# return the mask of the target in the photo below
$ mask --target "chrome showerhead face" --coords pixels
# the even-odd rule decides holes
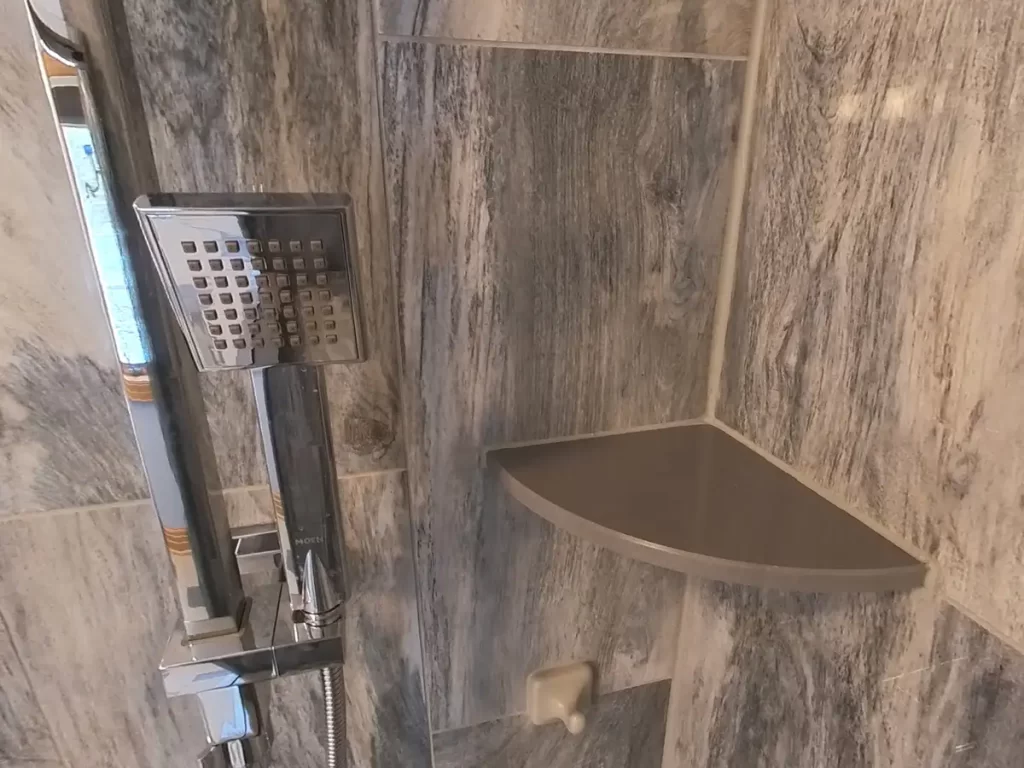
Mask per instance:
[[[135,208],[176,316],[200,370],[261,368],[281,364],[353,363],[365,359],[361,329],[361,311],[355,273],[355,239],[351,200],[346,196],[310,195],[202,195],[152,195],[137,199]]]

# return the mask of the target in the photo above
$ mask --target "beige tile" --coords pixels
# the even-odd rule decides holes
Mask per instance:
[[[524,676],[535,668],[572,659],[596,660],[607,691],[669,676],[682,579],[616,556],[555,530],[512,501],[483,470],[483,452],[490,443],[583,433],[684,419],[704,410],[708,346],[743,64],[412,44],[386,44],[383,53],[385,135],[394,245],[400,277],[412,504],[427,655],[428,697],[435,729],[458,727],[522,711]]]
[[[1024,473],[1024,347],[1020,342],[1024,328],[1024,230],[1017,203],[1024,194],[1024,7],[1013,0],[910,2],[863,0],[839,4],[802,0],[774,4],[768,25],[747,215],[727,349],[720,418],[934,556],[953,595],[985,620],[1024,644],[1024,511],[1018,478]]]
[[[100,290],[91,264],[33,50],[27,16],[21,3],[8,0],[3,6],[7,20],[0,32],[0,86],[4,105],[0,113],[0,179],[0,259],[5,267],[0,285],[0,516],[142,498],[146,492],[120,387],[115,353],[103,311]]]
[[[555,3],[538,0],[379,0],[381,31],[385,33],[480,40],[597,47],[602,48],[705,53],[723,55],[744,55],[748,50],[753,11],[753,0],[618,0],[594,0],[584,3]]]

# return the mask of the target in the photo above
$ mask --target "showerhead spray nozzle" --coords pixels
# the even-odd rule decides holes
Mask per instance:
[[[200,370],[259,368],[280,364],[352,363],[364,360],[359,299],[354,270],[355,243],[351,201],[346,195],[212,195],[147,195],[136,200],[135,208],[169,300]]]

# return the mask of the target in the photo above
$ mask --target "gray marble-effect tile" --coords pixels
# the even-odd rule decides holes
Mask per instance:
[[[661,768],[670,682],[663,681],[624,690],[598,697],[586,714],[586,729],[578,736],[571,735],[561,723],[534,727],[526,716],[514,716],[464,728],[434,734],[435,768],[574,768],[581,765],[596,768]]]
[[[284,4],[244,0],[209,5],[129,0],[125,6],[161,189],[179,192],[348,192],[355,200],[360,281],[370,353],[368,363],[326,367],[327,390],[332,402],[331,425],[339,476],[404,466],[399,409],[396,323],[381,167],[379,124],[370,0],[349,3],[304,1]],[[223,374],[217,384],[229,394],[217,400],[213,431],[220,439],[218,452],[227,468],[225,486],[263,483],[262,455],[252,447],[254,416],[247,374]]]
[[[40,708],[46,713],[59,754],[76,768],[140,765],[175,768],[187,763],[202,745],[202,729],[189,699],[166,700],[157,665],[177,614],[171,571],[156,517],[148,503],[117,508],[29,518],[5,523],[0,538],[0,611],[33,685]]]
[[[6,628],[6,624],[0,615],[0,768],[11,768],[24,765],[60,765],[59,760],[49,727],[36,699],[34,692]]]
[[[339,484],[345,542],[347,603],[346,681],[350,766],[373,766],[377,768],[430,768],[430,742],[422,674],[421,638],[418,621],[409,501],[406,473],[396,472],[343,480]]]
[[[681,579],[626,561],[557,531],[514,503],[483,473],[483,451],[489,443],[576,434],[678,420],[700,414],[704,406],[708,345],[743,64],[413,44],[386,44],[382,52],[386,154],[394,246],[399,274],[416,547],[428,659],[428,695],[435,729],[454,728],[521,711],[523,679],[530,670],[569,658],[592,658],[612,689],[663,678],[669,675]]]
[[[422,680],[420,642],[416,608],[409,514],[405,473],[397,472],[344,480],[339,483],[345,544],[347,589],[345,685],[349,766],[381,768],[430,768],[430,744]],[[317,675],[304,675],[276,681],[272,684],[271,720],[274,731],[274,764],[282,768],[320,764],[324,755],[322,693]]]
[[[243,371],[221,371],[201,374],[199,378],[207,420],[222,488],[231,488],[261,485],[268,483],[263,446],[258,427],[255,401],[249,372]]]
[[[553,3],[540,0],[379,0],[381,33],[407,35],[654,51],[684,52],[743,56],[748,51],[754,0],[637,0],[620,1],[599,0],[583,3]]]
[[[940,606],[933,592],[922,589],[909,594],[800,594],[758,590],[690,579],[682,613],[678,660],[673,685],[664,768],[725,766],[805,768],[899,766],[884,760],[888,746],[878,720],[890,701],[888,678],[957,658],[962,649],[955,643],[933,644],[933,633]]]
[[[221,494],[230,527],[236,527],[270,523],[274,522],[272,503],[269,486],[264,485],[251,487],[226,489]]]
[[[767,30],[750,191],[728,342],[719,418],[935,557],[953,598],[1024,646],[1024,508],[1019,479],[1024,473],[1024,345],[1024,226],[1019,203],[1024,197],[1024,54],[1024,6],[1014,0],[866,1],[799,0],[772,4]]]
[[[156,666],[177,615],[169,566],[154,513],[147,504],[68,514],[5,523],[0,542],[0,617],[7,621],[42,708],[53,727],[58,753],[77,768],[135,765],[174,768],[188,763],[203,745],[202,726],[190,698],[166,700]],[[343,480],[340,484],[349,598],[346,641],[346,677],[349,765],[383,768],[430,768],[430,745],[422,681],[407,489],[403,471]],[[275,766],[315,765],[323,759],[323,719],[318,676],[305,675],[273,682],[271,703]],[[246,496],[238,524],[265,521],[262,491],[228,491],[225,497]],[[0,686],[11,702],[22,701],[17,679],[8,677],[9,657],[0,646]],[[33,710],[19,706],[15,722],[19,739],[36,741]],[[0,702],[0,767],[8,744],[6,708]]]
[[[905,674],[887,682],[889,687],[880,713],[881,739],[886,749],[877,764],[906,768],[1013,768],[1020,765],[1024,742],[1024,728],[1020,716],[1024,702],[1024,656],[1002,643],[948,605],[941,613],[935,629],[933,652],[955,642],[964,646],[953,659]]]
[[[9,21],[0,32],[0,89],[4,94],[0,117],[0,176],[6,180],[0,192],[0,256],[4,264],[4,277],[0,284],[0,516],[144,498],[146,491],[121,390],[116,357],[106,323],[98,281],[94,275],[33,50],[28,20],[22,3],[6,0],[1,5]]]

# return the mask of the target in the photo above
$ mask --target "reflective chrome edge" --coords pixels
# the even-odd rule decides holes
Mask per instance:
[[[84,46],[75,41],[81,36],[69,29],[72,41],[50,30],[25,0],[42,76],[88,248],[99,283],[105,288],[97,251],[89,236],[89,226],[72,157],[62,126],[67,119],[87,128],[120,250],[139,322],[138,329],[147,358],[140,364],[121,359],[122,384],[153,502],[163,528],[165,541],[175,571],[177,592],[187,634],[192,637],[236,631],[243,608],[243,595],[224,508],[219,498],[219,478],[216,471],[197,375],[181,335],[161,299],[141,302],[141,294],[153,299],[161,290],[139,291],[152,280],[136,264],[149,259],[132,258],[127,242],[142,242],[126,229],[126,217],[119,215],[117,179],[110,171],[108,151],[90,88]],[[55,98],[55,88],[77,88],[78,103],[72,116],[63,113],[68,104]],[[49,56],[74,70],[74,76],[49,77],[42,57]],[[116,336],[115,320],[104,289],[104,307],[112,336]]]
[[[311,630],[302,622],[295,623],[286,588],[280,585],[258,591],[253,597],[242,628],[237,633],[190,642],[180,627],[169,638],[160,667],[168,696],[192,695],[269,681],[276,678],[315,670],[341,662],[343,655],[343,623],[339,621],[328,627]],[[260,626],[261,619],[254,617],[267,617],[273,623],[269,626]]]
[[[309,554],[313,554],[322,584],[317,593],[335,596],[333,603],[319,607],[324,612],[335,611],[342,603],[344,591],[343,557],[339,523],[339,504],[331,445],[329,421],[323,396],[324,383],[320,366],[298,365],[250,371],[272,499],[273,512],[279,535],[285,578],[293,610],[302,611],[307,608],[308,590],[312,586],[305,583],[304,572]],[[296,458],[284,450],[290,417],[307,425],[315,436],[304,435],[302,457]],[[275,396],[270,377],[277,377],[277,385],[287,382],[301,406],[301,413],[290,412],[287,397]],[[308,476],[311,468],[315,470],[316,479]]]
[[[281,214],[335,214],[339,216],[347,251],[345,264],[356,355],[348,360],[313,360],[288,363],[301,365],[350,364],[366,361],[369,356],[361,288],[358,244],[351,195],[343,193],[231,193],[231,205],[223,205],[224,195],[201,193],[164,193],[141,195],[134,202],[133,207],[141,230],[154,261],[169,304],[180,327],[184,330],[190,326],[190,321],[179,300],[176,283],[163,258],[158,257],[162,249],[151,222],[151,216],[204,215],[239,217]],[[284,361],[262,362],[257,366],[251,364],[210,367],[204,370],[247,370],[256,367],[270,367]],[[183,333],[195,362],[202,369],[203,356],[191,334]]]

